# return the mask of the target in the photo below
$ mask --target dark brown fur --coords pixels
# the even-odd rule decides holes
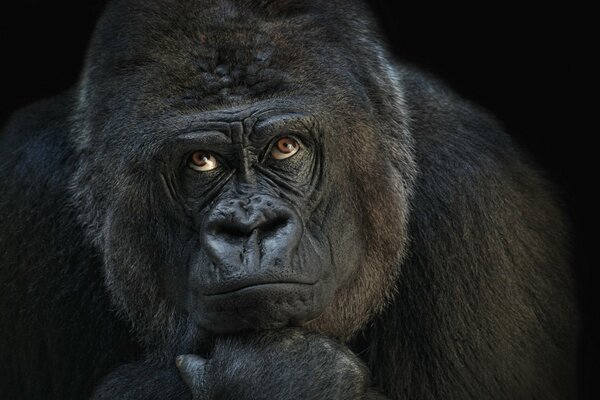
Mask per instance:
[[[201,360],[189,368],[204,377],[190,386],[196,398],[211,393],[220,398],[332,398],[455,399],[561,399],[574,397],[574,358],[577,323],[567,245],[567,225],[550,186],[494,119],[429,76],[390,59],[365,8],[357,1],[163,1],[121,0],[110,4],[97,28],[78,88],[64,95],[21,111],[13,118],[0,142],[0,205],[0,325],[13,327],[0,335],[0,397],[13,398],[104,398],[189,398],[190,393],[173,365],[175,355],[206,352],[213,356],[205,372]],[[198,123],[193,117],[272,107],[284,104],[307,113],[318,144],[315,181],[295,190],[306,194],[301,212],[305,229],[327,249],[322,255],[337,280],[335,290],[320,316],[293,329],[226,336],[214,335],[197,325],[176,301],[187,276],[179,269],[197,230],[168,174],[156,175],[154,167],[169,164],[163,150],[174,135]],[[278,368],[270,357],[274,350],[281,359]],[[256,366],[254,370],[240,368],[245,362]]]

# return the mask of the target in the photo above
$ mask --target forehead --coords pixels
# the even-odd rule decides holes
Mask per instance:
[[[163,67],[161,73],[167,73],[162,80],[168,80],[177,106],[195,106],[206,107],[214,104],[219,105],[233,104],[251,99],[263,99],[285,93],[311,92],[311,85],[306,78],[307,72],[316,70],[309,54],[290,55],[290,44],[275,45],[270,40],[260,39],[245,42],[241,40],[230,41],[220,38],[209,45],[200,46],[186,52],[184,57],[179,53],[163,53],[159,63]],[[299,60],[304,60],[300,66]],[[185,44],[179,43],[180,47]]]
[[[332,87],[331,83],[342,74],[333,69],[343,70],[343,58],[325,30],[312,16],[303,15],[283,17],[251,12],[247,2],[152,2],[154,9],[131,13],[123,10],[115,15],[108,27],[100,31],[108,35],[101,41],[105,44],[94,55],[105,60],[111,75],[104,75],[104,81],[120,76],[125,83],[135,81],[138,89],[130,92],[138,98],[160,98],[172,108],[206,109],[214,105],[229,105],[253,99],[266,98],[283,93],[316,93]],[[190,4],[207,5],[204,9]]]

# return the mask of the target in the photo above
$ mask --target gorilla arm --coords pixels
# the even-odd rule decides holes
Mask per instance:
[[[428,399],[451,399],[484,398],[488,399],[527,398],[563,399],[575,397],[575,368],[577,312],[567,246],[567,227],[554,190],[494,119],[429,76],[404,67],[400,70],[410,116],[419,172],[411,205],[409,257],[403,262],[397,282],[397,294],[392,303],[367,331],[369,347],[366,357],[374,382],[391,398]]]
[[[130,337],[127,326],[115,314],[103,285],[101,262],[96,251],[83,240],[84,234],[76,219],[76,212],[67,195],[68,180],[73,160],[72,151],[67,140],[69,133],[68,115],[73,103],[70,93],[33,104],[15,114],[0,133],[0,328],[0,398],[20,399],[81,398],[90,393],[96,382],[121,360],[138,357],[139,348]]]

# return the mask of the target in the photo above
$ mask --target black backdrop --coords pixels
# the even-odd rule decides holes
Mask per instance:
[[[594,183],[599,181],[593,170],[594,149],[590,139],[590,130],[582,123],[583,105],[581,99],[588,79],[584,74],[577,49],[581,41],[579,12],[574,3],[558,0],[536,1],[467,0],[447,1],[418,0],[413,2],[370,0],[392,50],[399,59],[414,63],[440,76],[459,92],[485,106],[500,118],[519,143],[527,149],[560,187],[574,223],[576,260],[581,283],[580,289],[585,318],[584,347],[581,353],[583,398],[599,398],[594,380],[598,359],[597,331],[592,325],[592,321],[598,322],[598,312],[592,305],[592,298],[598,300],[595,288],[598,283],[596,272],[591,268],[592,250],[592,225],[596,220],[597,213],[592,207]],[[3,1],[0,7],[0,102],[0,124],[4,123],[14,110],[34,100],[52,95],[73,85],[79,74],[86,45],[105,0],[21,0],[14,2]]]

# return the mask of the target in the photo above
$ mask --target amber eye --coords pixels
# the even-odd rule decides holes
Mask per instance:
[[[292,138],[288,137],[283,137],[276,142],[271,151],[271,156],[277,160],[283,160],[288,158],[299,152],[300,146],[298,142]]]
[[[205,151],[195,151],[191,156],[189,162],[189,167],[196,171],[204,172],[214,170],[218,165],[216,158],[211,154]]]

